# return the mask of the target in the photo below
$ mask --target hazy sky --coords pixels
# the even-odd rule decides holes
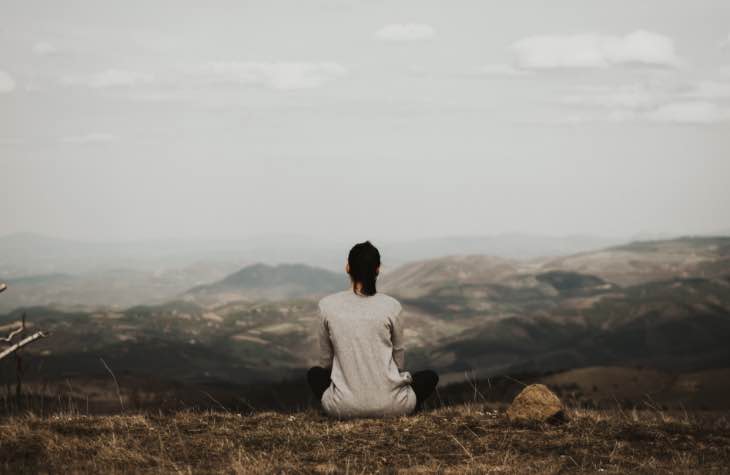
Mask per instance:
[[[629,235],[640,232],[698,233],[730,228],[730,3],[726,0],[654,1],[343,1],[70,1],[0,0],[0,234],[25,231],[83,239],[232,238],[265,233],[293,233],[324,237],[404,239],[414,237],[521,232],[563,234]]]

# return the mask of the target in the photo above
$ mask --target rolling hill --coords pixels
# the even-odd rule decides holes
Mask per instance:
[[[175,298],[182,292],[196,285],[220,278],[236,267],[228,263],[216,262],[198,262],[185,267],[156,270],[137,270],[126,268],[108,269],[77,274],[55,273],[2,279],[0,275],[0,282],[7,282],[9,289],[0,300],[0,312],[8,312],[19,307],[44,306],[60,308],[114,308],[121,309],[140,304],[162,303]]]
[[[436,290],[443,287],[484,283],[497,283],[518,273],[524,265],[520,261],[489,256],[479,255],[467,255],[446,257],[414,262],[399,267],[383,275],[379,282],[380,289],[384,292],[389,292],[401,297],[412,298],[416,299],[431,294]]]
[[[282,264],[274,266],[260,263],[248,266],[214,283],[198,286],[189,290],[183,295],[183,299],[206,304],[219,304],[239,300],[281,300],[293,298],[322,295],[347,288],[349,283],[345,275],[302,264]]]
[[[458,371],[468,368],[483,375],[517,372],[542,372],[598,365],[642,365],[670,370],[685,371],[716,367],[730,367],[730,351],[726,344],[730,335],[730,284],[729,280],[677,279],[669,281],[641,285],[596,295],[587,303],[582,299],[554,297],[547,299],[539,312],[529,309],[504,318],[488,319],[442,342],[434,354],[435,360]]]
[[[708,278],[726,275],[730,266],[730,237],[684,237],[670,240],[634,242],[597,251],[587,252],[544,260],[541,268],[545,270],[553,269],[574,271],[597,276],[620,285],[630,285],[668,279],[674,277],[699,277]]]
[[[730,334],[730,238],[683,238],[666,241],[641,242],[557,259],[517,261],[478,256],[447,257],[403,266],[384,277],[382,287],[404,303],[406,323],[414,315],[421,315],[419,327],[429,326],[424,315],[437,322],[451,324],[435,343],[426,344],[428,357],[423,360],[445,371],[460,373],[467,369],[483,376],[507,372],[548,371],[594,365],[619,364],[631,365],[642,364],[660,368],[684,370],[730,366],[730,354],[724,343]]]

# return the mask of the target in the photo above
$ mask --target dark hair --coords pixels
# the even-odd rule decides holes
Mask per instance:
[[[376,281],[380,264],[380,254],[377,248],[368,241],[357,244],[353,246],[348,255],[349,274],[353,282],[361,284],[361,293],[366,295],[371,296],[376,294]],[[354,286],[352,291],[356,291]]]

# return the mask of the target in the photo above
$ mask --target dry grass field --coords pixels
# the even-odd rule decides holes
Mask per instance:
[[[312,410],[296,413],[261,412],[249,414],[186,411],[169,414],[137,414],[93,416],[69,413],[41,418],[30,414],[0,418],[0,470],[5,473],[306,473],[647,473],[727,473],[730,462],[730,414],[702,413],[667,414],[660,411],[568,411],[569,420],[559,425],[516,425],[509,422],[501,410],[490,405],[470,404],[439,409],[414,416],[388,420],[333,421]]]

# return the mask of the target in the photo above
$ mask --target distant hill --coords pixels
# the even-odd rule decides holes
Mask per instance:
[[[546,295],[529,301],[505,298],[494,305],[503,312],[499,318],[487,317],[460,333],[441,341],[433,355],[436,365],[459,371],[469,368],[484,375],[512,372],[540,372],[599,365],[642,365],[670,370],[687,371],[708,368],[730,367],[730,350],[726,342],[730,339],[730,277],[722,279],[676,279],[622,288],[603,289],[598,286],[594,292],[579,297],[569,294]]]
[[[430,294],[439,288],[449,286],[499,282],[519,272],[523,266],[521,262],[515,260],[482,255],[465,255],[439,258],[405,264],[384,275],[379,281],[380,288],[384,292],[390,292],[406,298],[417,298]]]
[[[0,313],[9,311],[19,307],[40,306],[51,306],[59,308],[96,308],[101,307],[122,309],[133,305],[157,303],[168,301],[193,286],[219,278],[230,272],[232,265],[213,262],[200,262],[183,268],[168,269],[157,271],[123,269],[113,269],[77,274],[45,274],[22,277],[0,279],[8,284],[8,289],[0,299]]]
[[[537,234],[515,233],[505,233],[501,234],[476,236],[450,236],[438,238],[425,238],[381,243],[380,250],[386,258],[386,263],[400,263],[417,261],[436,257],[454,255],[488,255],[511,259],[530,259],[540,257],[566,255],[602,248],[627,242],[629,238],[617,238],[583,235],[552,236]]]
[[[640,242],[559,258],[520,261],[481,256],[454,256],[407,264],[383,277],[381,289],[400,299],[405,308],[406,328],[419,328],[418,335],[412,335],[425,351],[415,355],[420,361],[456,373],[469,369],[482,374],[498,374],[502,372],[548,371],[592,365],[636,364],[685,370],[730,366],[730,352],[724,348],[730,336],[730,238],[687,237],[673,240]]]
[[[325,294],[345,289],[349,284],[348,280],[344,273],[339,274],[323,269],[301,264],[282,264],[274,266],[260,263],[248,266],[214,283],[195,287],[186,292],[182,298],[206,304],[219,304],[239,300],[278,300]]]
[[[670,279],[674,277],[688,278],[692,277],[711,278],[725,275],[730,268],[730,237],[686,237],[663,241],[641,241],[559,257],[521,260],[481,255],[457,255],[424,260],[405,264],[390,271],[380,278],[381,290],[406,298],[417,298],[434,294],[446,289],[499,285],[515,288],[533,287],[540,284],[533,278],[542,272],[544,281],[551,275],[557,278],[561,272],[579,274],[589,279],[622,286]]]
[[[543,270],[567,270],[595,275],[611,282],[621,285],[629,285],[667,279],[673,277],[711,277],[724,275],[730,267],[730,237],[685,237],[660,241],[640,241],[614,247],[545,260],[542,266]]]

